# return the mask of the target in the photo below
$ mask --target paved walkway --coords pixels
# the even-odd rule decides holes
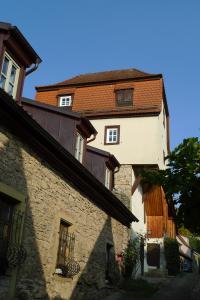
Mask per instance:
[[[157,293],[155,294],[150,298],[147,299],[150,300],[186,300],[200,300],[200,295],[196,295],[195,298],[191,298],[192,292],[197,282],[198,276],[200,276],[195,274],[189,273],[185,273],[173,278],[171,278],[165,282]],[[133,293],[129,293],[124,291],[120,291],[110,296],[103,300],[145,300],[148,298],[142,297],[136,297]]]
[[[169,284],[160,289],[154,296],[149,299],[152,300],[180,300],[191,300],[192,298],[192,292],[195,286],[197,281],[198,275],[190,273],[184,273],[172,279]],[[200,300],[200,294],[199,297],[195,300]]]

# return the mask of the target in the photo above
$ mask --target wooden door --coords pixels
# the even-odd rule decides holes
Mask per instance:
[[[158,268],[160,268],[160,245],[156,243],[148,243],[147,246],[147,264],[150,266],[154,266]]]

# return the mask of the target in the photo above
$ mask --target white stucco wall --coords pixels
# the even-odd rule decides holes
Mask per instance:
[[[161,112],[159,116],[145,117],[133,117],[115,118],[96,120],[91,120],[91,122],[98,132],[96,139],[90,145],[104,150],[114,154],[121,164],[158,164],[160,168],[164,168],[163,155],[163,149],[167,154],[166,147],[166,131],[163,125],[163,112]],[[110,144],[108,145],[104,145],[104,138],[105,126],[111,126],[113,125],[120,125],[120,143],[115,145]]]
[[[142,189],[140,185],[139,185],[132,196],[131,201],[131,210],[136,217],[138,218],[139,222],[132,223],[132,229],[133,233],[135,233],[143,235],[145,234],[147,230],[146,228],[146,224],[144,216],[144,211],[143,194]]]

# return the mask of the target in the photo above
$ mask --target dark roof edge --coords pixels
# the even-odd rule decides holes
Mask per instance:
[[[69,110],[61,108],[48,104],[31,99],[23,97],[22,98],[21,102],[23,106],[23,102],[24,103],[31,106],[37,107],[42,109],[56,112],[60,114],[66,115],[73,118],[80,119],[82,116],[82,114],[78,112],[73,112]]]
[[[87,151],[92,151],[90,152],[99,153],[97,154],[101,155],[105,157],[109,157],[107,158],[110,159],[113,161],[114,165],[119,166],[120,166],[120,164],[116,157],[112,154],[111,153],[95,147],[87,145]]]
[[[94,113],[88,114],[90,113],[84,113],[84,114],[87,118],[92,119],[105,118],[103,119],[110,118],[121,118],[125,116],[127,117],[127,118],[132,116],[137,117],[149,116],[147,117],[157,116],[159,115],[161,111],[159,110],[157,111],[146,112],[144,111],[140,112],[136,112],[132,111],[127,113],[123,112],[115,113],[111,112],[99,113]]]
[[[59,83],[45,86],[35,86],[36,91],[41,91],[56,90],[67,87],[78,87],[95,85],[104,84],[109,84],[114,82],[129,81],[145,81],[159,79],[163,78],[163,75],[161,74],[153,74],[155,75],[142,76],[144,77],[130,78],[116,79],[104,81],[100,81],[81,83],[62,84],[59,85]]]
[[[28,41],[21,32],[18,28],[17,26],[13,26],[12,24],[3,22],[0,22],[0,30],[10,31],[16,38],[21,40],[21,42],[25,45],[29,52],[35,59],[35,63],[41,63],[42,61],[42,60],[32,47]]]
[[[97,153],[103,156],[109,157],[110,153],[101,149],[88,145],[87,146],[87,150],[93,152]]]
[[[60,114],[65,115],[68,117],[76,119],[80,119],[85,125],[88,129],[91,134],[97,134],[97,131],[87,117],[83,116],[83,114],[81,113],[72,111],[65,108],[62,108],[51,105],[26,98],[23,97],[21,101],[23,107],[23,104],[36,107],[41,109],[51,111]]]
[[[27,137],[26,142],[27,142],[58,172],[75,186],[94,203],[106,213],[117,220],[125,226],[130,227],[131,222],[139,220],[122,204],[122,202],[115,196],[84,167],[47,132],[34,120],[6,93],[0,88],[0,106],[3,107],[2,114],[7,125],[18,135],[22,138]],[[27,138],[31,136],[33,138]],[[20,125],[20,130],[18,130]]]

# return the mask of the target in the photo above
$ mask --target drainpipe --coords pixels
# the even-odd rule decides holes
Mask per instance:
[[[25,76],[27,76],[33,72],[38,69],[38,67],[41,62],[42,61],[38,58],[37,57],[35,65],[33,67],[26,71]]]
[[[120,169],[119,165],[115,171],[114,169],[114,174],[118,173]]]
[[[93,137],[91,139],[87,140],[87,144],[95,140],[97,135],[97,133],[96,133],[92,135],[94,136]]]

